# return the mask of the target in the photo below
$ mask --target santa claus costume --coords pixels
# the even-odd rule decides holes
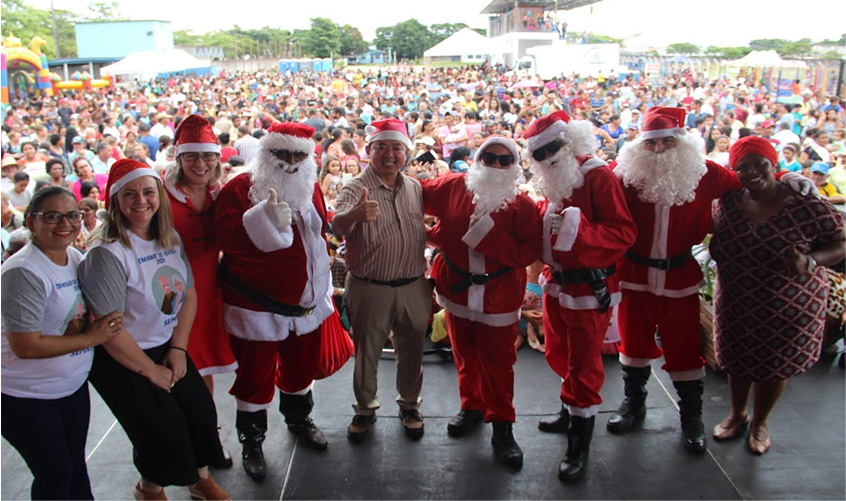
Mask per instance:
[[[172,209],[174,227],[183,239],[183,244],[194,274],[198,301],[202,308],[195,317],[188,346],[189,353],[201,375],[206,376],[234,371],[237,367],[223,323],[222,294],[217,275],[220,246],[215,234],[214,220],[216,200],[221,188],[219,180],[221,168],[219,162],[213,170],[202,207],[196,207],[183,185],[184,174],[180,171],[188,167],[181,165],[180,155],[184,153],[220,153],[220,147],[208,121],[197,115],[191,115],[181,122],[176,131],[175,140],[177,162],[167,166],[164,177],[164,183]],[[200,159],[201,167],[206,168],[205,162]]]
[[[236,398],[238,435],[242,445],[245,470],[253,477],[264,477],[266,467],[261,447],[267,428],[266,410],[273,397],[274,383],[280,390],[279,408],[289,428],[308,446],[321,450],[327,448],[327,441],[309,416],[313,407],[312,385],[319,368],[324,322],[334,311],[331,295],[330,260],[324,234],[326,215],[322,194],[316,182],[313,129],[303,124],[276,123],[262,139],[252,169],[234,178],[225,185],[218,198],[215,223],[224,254],[221,264],[225,324],[239,367],[230,393]]]
[[[596,148],[592,123],[573,120],[562,110],[535,121],[525,134],[534,172],[546,198],[539,206],[543,219],[543,260],[547,265],[539,279],[544,291],[544,330],[546,334],[546,358],[551,368],[563,379],[560,396],[563,408],[555,418],[541,421],[539,427],[542,431],[568,433],[568,453],[559,466],[559,479],[568,481],[580,478],[585,469],[596,414],[601,402],[600,392],[604,379],[601,350],[614,305],[621,300],[614,264],[635,240],[635,228],[618,182],[605,162],[590,155]]]
[[[514,469],[522,466],[523,454],[513,437],[512,426],[516,417],[513,402],[516,329],[526,285],[526,267],[538,259],[541,245],[541,222],[531,198],[519,191],[518,184],[522,177],[516,145],[505,136],[491,136],[477,150],[474,163],[467,174],[454,174],[422,181],[425,213],[439,217],[439,221],[430,232],[430,238],[441,250],[434,262],[431,274],[435,281],[436,300],[444,308],[447,327],[458,372],[461,412],[447,425],[450,436],[461,436],[482,420],[493,423],[493,445],[498,457]]]
[[[721,165],[706,160],[702,139],[685,131],[685,111],[680,108],[652,108],[644,116],[641,136],[623,146],[614,171],[622,181],[628,206],[637,224],[637,240],[618,266],[624,300],[619,307],[619,325],[622,341],[620,357],[624,375],[625,398],[619,409],[609,420],[606,428],[617,433],[633,429],[645,416],[646,383],[649,377],[651,360],[664,356],[665,362],[662,368],[668,372],[681,399],[679,403],[684,444],[690,451],[705,451],[705,437],[701,417],[704,368],[700,347],[699,289],[704,275],[690,250],[711,231],[711,203],[726,191],[740,186],[735,174]],[[656,328],[661,338],[661,348],[657,345],[655,337]]]

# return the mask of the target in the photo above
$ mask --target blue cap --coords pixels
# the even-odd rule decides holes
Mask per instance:
[[[812,173],[816,172],[828,175],[829,173],[830,167],[828,163],[819,161],[813,163],[810,169]]]

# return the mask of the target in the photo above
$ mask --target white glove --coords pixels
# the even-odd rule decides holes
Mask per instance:
[[[558,214],[550,214],[551,230],[551,235],[557,235],[559,231],[562,219],[562,216]]]
[[[281,231],[286,229],[292,225],[292,211],[289,206],[289,204],[283,201],[277,203],[277,194],[274,189],[270,189],[265,207],[266,212],[276,228]]]
[[[819,197],[819,191],[815,189],[813,182],[804,176],[794,172],[787,172],[781,176],[780,181],[786,184],[795,192],[801,195],[806,196],[810,194]]]

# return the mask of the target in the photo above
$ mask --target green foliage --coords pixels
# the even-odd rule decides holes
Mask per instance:
[[[442,23],[438,24],[434,24],[429,26],[430,36],[430,46],[433,46],[462,29],[467,27],[467,25],[463,23]]]
[[[362,52],[367,50],[368,44],[364,41],[359,29],[351,26],[347,24],[341,27],[341,46],[340,53],[344,55],[350,55]]]
[[[705,54],[717,57],[722,57],[730,59],[738,59],[744,57],[753,50],[748,47],[724,47],[710,46],[705,50]]]
[[[666,50],[668,54],[696,54],[700,53],[700,48],[696,45],[692,43],[675,43],[668,46]]]
[[[795,41],[791,41],[780,39],[757,39],[750,42],[749,47],[754,50],[776,50],[782,56],[804,56],[812,53],[813,42],[809,39],[805,38]]]
[[[306,33],[302,44],[303,52],[307,55],[314,57],[332,57],[340,53],[342,45],[342,28],[328,18],[311,18],[311,29]]]
[[[25,4],[23,0],[2,0],[2,18],[0,18],[0,30],[3,36],[7,36],[11,33],[21,40],[23,46],[28,46],[32,37],[38,36],[47,41],[47,45],[41,49],[50,60],[57,57],[55,50],[56,45],[53,37],[51,16],[48,10],[37,9]],[[74,24],[84,20],[71,12],[64,10],[55,10],[58,43],[59,47],[59,57],[76,57],[77,50],[75,37]]]
[[[92,2],[88,4],[89,15],[85,17],[88,21],[97,22],[101,22],[127,20],[128,18],[121,14],[119,4],[116,2],[107,3],[103,2]]]
[[[392,26],[377,28],[374,43],[376,47],[382,50],[392,49],[398,59],[411,60],[422,57],[423,52],[468,25],[461,23],[445,23],[435,24],[427,27],[413,18]]]

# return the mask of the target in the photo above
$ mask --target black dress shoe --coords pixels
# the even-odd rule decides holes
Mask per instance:
[[[539,421],[538,428],[541,431],[549,433],[568,433],[570,422],[570,416],[567,408],[562,405],[562,408],[557,415],[551,418],[546,418]]]
[[[458,437],[462,436],[483,421],[483,415],[481,410],[461,410],[458,415],[457,415],[450,420],[447,427],[449,436]]]
[[[328,442],[320,429],[316,426],[311,418],[307,418],[306,420],[300,423],[288,423],[288,430],[297,435],[304,445],[315,450],[326,450],[328,446]]]
[[[262,449],[261,443],[254,443],[250,444],[246,443],[243,445],[242,456],[242,460],[243,466],[246,472],[251,478],[258,479],[265,477],[267,468]]]
[[[493,433],[491,441],[494,451],[498,459],[511,468],[517,470],[521,470],[523,463],[523,453],[521,449],[514,438],[512,428],[513,423],[509,422],[493,422]]]

